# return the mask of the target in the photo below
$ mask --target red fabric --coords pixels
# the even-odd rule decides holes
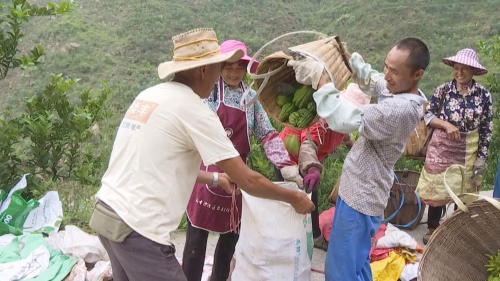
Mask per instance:
[[[335,207],[331,207],[331,208],[322,212],[319,216],[319,226],[322,234],[326,241],[329,241],[335,211]]]
[[[319,123],[322,122],[326,128],[327,126],[326,122],[320,120],[312,125],[309,129],[310,130],[311,138],[318,146],[318,152],[317,156],[319,161],[322,162],[325,156],[334,151],[335,151],[336,147],[342,143],[344,136],[344,134],[325,128]],[[286,136],[290,134],[295,135],[300,137],[300,144],[307,138],[307,129],[300,130],[286,127],[280,134],[280,136],[284,142]],[[296,163],[298,163],[298,155],[294,155],[290,154],[290,159]]]
[[[375,262],[373,261],[381,260],[388,257],[390,252],[394,250],[393,248],[384,248],[376,249],[375,247],[377,243],[380,238],[385,236],[385,232],[387,228],[387,224],[381,224],[378,231],[377,232],[372,239],[372,247],[370,251],[370,262]]]
[[[371,251],[370,258],[370,263],[381,260],[385,259],[385,258],[389,257],[389,253],[395,249],[391,248],[386,248],[374,249],[373,246]]]
[[[309,128],[312,140],[318,145],[318,159],[321,163],[325,156],[334,151],[335,151],[336,147],[342,143],[344,136],[344,134],[331,130],[327,128],[327,123],[323,121],[325,128],[320,124],[321,120],[314,124]],[[301,133],[301,144],[307,137],[307,129],[303,129]]]

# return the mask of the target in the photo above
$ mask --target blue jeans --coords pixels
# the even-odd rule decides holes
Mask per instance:
[[[493,197],[496,198],[500,198],[500,156],[499,159],[499,163],[497,172],[496,177],[494,188]]]
[[[325,266],[325,281],[372,281],[372,276],[369,253],[371,248],[371,239],[378,230],[383,216],[369,216],[361,213],[353,209],[349,206],[339,197],[337,201],[335,213],[331,231]]]

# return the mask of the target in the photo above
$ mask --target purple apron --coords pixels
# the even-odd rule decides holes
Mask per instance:
[[[230,227],[231,214],[238,225],[241,217],[242,199],[241,194],[236,197],[236,203],[238,210],[231,212],[232,196],[224,191],[223,187],[212,187],[206,184],[195,184],[187,209],[188,218],[193,226],[210,231],[222,233],[226,233],[235,230]],[[224,84],[222,78],[220,78],[218,87],[219,105],[216,112],[229,138],[242,158],[245,163],[246,157],[250,150],[250,146],[248,132],[246,111],[241,109],[226,105],[224,102]],[[200,169],[210,172],[225,172],[216,165],[211,165],[206,167],[202,161]]]

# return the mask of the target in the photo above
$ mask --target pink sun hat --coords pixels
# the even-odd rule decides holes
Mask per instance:
[[[455,56],[450,57],[442,59],[442,61],[446,64],[450,66],[454,66],[454,63],[458,63],[470,66],[470,67],[474,68],[474,75],[482,75],[487,73],[488,71],[485,67],[480,64],[479,61],[478,57],[476,53],[473,49],[467,48],[461,50],[457,52]]]
[[[223,42],[220,46],[220,52],[223,54],[231,52],[236,50],[239,49],[243,50],[244,54],[244,56],[239,60],[244,60],[248,62],[252,59],[251,58],[247,53],[247,49],[245,43],[235,40],[230,39],[232,40],[227,40]],[[255,73],[258,65],[259,63],[258,61],[254,60],[253,64],[251,67],[251,73]]]

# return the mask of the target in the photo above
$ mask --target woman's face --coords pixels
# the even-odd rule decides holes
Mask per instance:
[[[465,65],[457,63],[456,62],[453,66],[453,74],[456,81],[463,85],[468,84],[471,80],[473,76],[473,72],[474,70],[472,67]]]
[[[231,88],[235,88],[238,87],[244,76],[246,72],[246,70],[247,62],[242,60],[240,60],[240,61],[232,63],[225,63],[222,68],[221,74],[223,79]]]

